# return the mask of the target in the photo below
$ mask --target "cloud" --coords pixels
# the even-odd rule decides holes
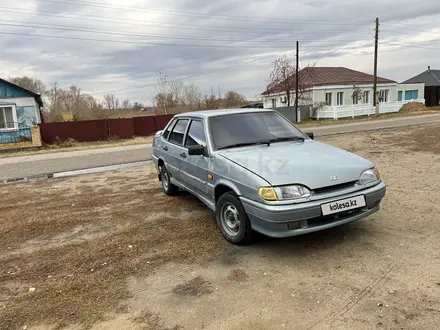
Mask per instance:
[[[300,58],[303,65],[315,62],[317,66],[345,66],[367,72],[372,72],[374,20],[378,14],[381,19],[380,33],[379,74],[388,78],[401,81],[424,70],[427,65],[440,66],[437,54],[440,49],[439,30],[435,28],[439,17],[437,0],[427,0],[421,3],[405,0],[372,0],[360,3],[347,0],[322,1],[318,0],[295,2],[287,0],[270,1],[224,0],[213,2],[198,0],[177,1],[173,0],[154,1],[126,0],[122,3],[116,0],[85,1],[71,0],[60,3],[43,0],[16,1],[15,5],[6,0],[0,0],[0,25],[0,32],[19,35],[4,34],[0,40],[0,66],[5,77],[27,75],[36,76],[48,84],[58,80],[60,86],[66,87],[74,84],[100,98],[106,93],[113,91],[120,98],[149,103],[154,92],[155,74],[162,69],[168,73],[169,79],[185,78],[185,82],[197,84],[204,93],[219,87],[224,92],[233,88],[251,98],[265,89],[271,63],[279,54],[286,53],[293,59],[296,39],[300,41]]]

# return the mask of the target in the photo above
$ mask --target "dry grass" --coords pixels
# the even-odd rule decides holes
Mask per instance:
[[[143,330],[178,330],[183,329],[182,327],[177,325],[171,328],[167,327],[163,321],[161,320],[159,315],[152,313],[148,311],[143,311],[139,316],[134,319],[135,322],[140,325],[140,329]]]
[[[423,103],[417,102],[409,102],[402,107],[401,112],[403,113],[420,112],[424,112],[429,110]]]
[[[209,294],[213,292],[213,288],[211,284],[207,281],[205,281],[202,277],[198,276],[193,279],[182,284],[177,285],[173,290],[173,293],[183,296],[199,296]]]
[[[440,154],[440,144],[439,140],[440,136],[440,125],[438,124],[427,126],[422,126],[418,128],[410,130],[409,132],[399,134],[392,138],[388,139],[387,143],[393,144],[398,146],[402,146],[410,150],[415,151],[427,152],[436,154]]]
[[[50,153],[70,151],[83,150],[89,150],[93,149],[114,147],[135,145],[152,143],[153,139],[153,135],[148,137],[138,137],[131,139],[112,139],[100,141],[88,142],[79,142],[72,139],[51,144],[46,144],[39,150],[23,151],[7,153],[0,153],[0,158],[6,157],[21,156],[26,156],[30,155]]]
[[[172,198],[164,196],[155,176],[139,178],[135,176],[120,176],[116,174],[105,174],[101,176],[113,176],[112,185],[108,185],[104,177],[88,181],[79,179],[43,181],[30,185],[9,186],[2,188],[0,211],[0,246],[5,247],[0,256],[2,271],[0,275],[0,304],[5,306],[0,314],[0,329],[14,329],[22,326],[42,323],[64,325],[76,323],[88,326],[101,319],[105,313],[118,312],[119,303],[130,296],[125,282],[128,276],[145,276],[154,272],[156,268],[168,262],[204,263],[215,258],[225,243],[217,231],[213,214],[194,198],[188,195],[183,195]],[[30,287],[36,288],[34,292],[29,292]],[[181,214],[182,218],[176,218],[175,214]],[[149,182],[155,183],[149,188]]]
[[[234,269],[229,273],[228,278],[230,281],[241,282],[246,282],[249,278],[249,276],[244,270],[240,269]]]

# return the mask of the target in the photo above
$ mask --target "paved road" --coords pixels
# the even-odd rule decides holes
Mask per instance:
[[[35,155],[31,156],[24,156],[5,158],[0,158],[0,181],[25,177],[42,175],[52,173],[118,164],[143,161],[151,159],[151,155],[152,149],[150,144],[145,145],[129,146],[99,149]],[[304,131],[313,133],[318,136],[379,129],[421,124],[440,122],[440,114],[417,116],[379,120],[337,125],[329,125],[317,127],[309,127],[304,129]]]
[[[152,149],[150,144],[99,149],[52,153],[27,156],[0,158],[0,181],[6,180],[47,174],[96,167],[143,161],[151,158],[151,151]]]

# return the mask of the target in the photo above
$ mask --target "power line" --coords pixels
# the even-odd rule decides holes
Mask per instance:
[[[148,38],[171,39],[193,40],[212,41],[219,42],[217,41],[234,42],[250,42],[279,43],[279,40],[254,40],[257,39],[262,39],[271,37],[273,36],[267,35],[259,37],[243,39],[221,39],[210,37],[199,37],[183,36],[161,35],[149,34],[133,33],[114,31],[105,30],[101,29],[85,29],[80,27],[46,24],[42,25],[38,23],[28,24],[20,24],[19,25],[20,21],[7,20],[2,20],[0,25],[12,27],[21,27],[44,29],[55,30],[60,31],[83,32],[100,34],[126,36]],[[4,22],[16,22],[16,24],[2,23]],[[287,37],[293,37],[291,34]],[[287,43],[290,40],[285,39]]]
[[[130,44],[141,45],[162,46],[185,47],[213,48],[241,48],[245,47],[247,49],[272,49],[282,47],[287,47],[285,44],[284,46],[280,45],[276,46],[276,45],[269,46],[263,45],[259,46],[251,45],[238,45],[224,44],[220,45],[206,44],[188,44],[184,43],[180,44],[176,43],[146,42],[137,41],[121,40],[105,39],[107,40],[93,38],[89,38],[69,36],[59,36],[51,35],[35,34],[12,32],[0,32],[0,34],[7,35],[23,36],[28,37],[45,38],[49,38],[65,40],[79,40],[83,41],[104,42],[113,43]],[[323,45],[319,47],[326,47]],[[245,41],[241,42],[245,44]],[[348,42],[352,42],[351,40]]]
[[[0,7],[1,12],[13,13],[23,15],[35,15],[53,18],[62,18],[92,22],[98,22],[124,25],[152,27],[159,27],[162,29],[173,29],[199,31],[222,32],[238,32],[243,33],[243,32],[260,35],[262,31],[266,32],[270,31],[282,33],[292,32],[292,28],[263,28],[259,26],[258,28],[240,27],[234,26],[230,27],[210,25],[191,24],[183,23],[171,23],[167,22],[155,23],[145,23],[145,20],[129,19],[117,18],[113,17],[82,14],[80,16],[73,14],[62,14],[52,11],[44,11],[40,10],[36,13],[31,11],[25,12],[20,8]],[[303,35],[309,33],[306,31],[298,31]],[[341,33],[347,32],[347,30],[346,29],[338,31]],[[366,27],[359,28],[361,27],[356,26],[356,31]],[[322,32],[328,35],[328,29]],[[332,32],[338,32],[333,29]],[[84,17],[90,18],[85,20]]]
[[[181,11],[157,9],[152,9],[140,7],[115,5],[110,5],[102,2],[80,1],[45,0],[35,0],[41,2],[54,3],[81,6],[87,5],[88,6],[99,8],[123,10],[138,12],[138,11],[161,13],[167,15],[183,16],[200,18],[204,18],[228,20],[250,21],[269,22],[277,23],[290,22],[327,22],[330,20],[316,19],[303,19],[281,18],[256,17],[242,16],[222,15]],[[346,23],[330,23],[336,25],[353,25]],[[370,20],[364,20],[364,22],[370,22]],[[361,20],[356,22],[363,22]]]
[[[106,42],[113,43],[130,44],[141,45],[162,46],[185,47],[215,48],[242,48],[242,46],[225,45],[197,44],[184,44],[170,43],[148,42],[133,41],[121,40],[115,40],[109,39],[105,40],[93,38],[89,38],[66,36],[45,35],[39,34],[18,33],[14,32],[0,32],[0,34],[7,35],[24,36],[28,37],[47,38],[70,40],[92,41],[97,42]],[[277,46],[249,46],[245,45],[246,49],[273,49]]]

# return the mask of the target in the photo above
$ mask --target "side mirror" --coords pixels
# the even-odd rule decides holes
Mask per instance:
[[[310,132],[305,134],[307,135],[307,136],[313,140],[314,138],[314,133]]]
[[[191,155],[204,155],[205,151],[205,147],[200,145],[195,145],[197,146],[189,146],[188,149],[188,154]]]

